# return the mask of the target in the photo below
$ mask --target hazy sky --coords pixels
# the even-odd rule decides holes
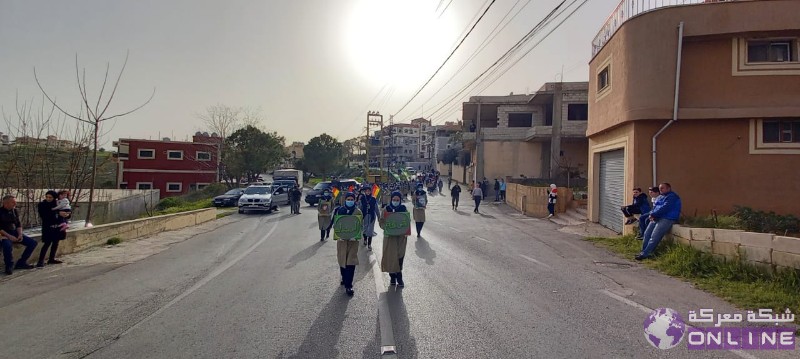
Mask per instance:
[[[41,94],[34,80],[34,66],[46,90],[64,107],[76,111],[78,91],[75,82],[75,54],[86,73],[90,96],[97,97],[107,61],[115,75],[129,50],[129,62],[110,112],[117,113],[139,105],[156,89],[155,98],[146,107],[112,124],[106,143],[120,137],[146,138],[171,137],[182,140],[204,127],[196,115],[214,103],[262,109],[264,127],[285,136],[288,141],[306,141],[324,131],[342,140],[362,134],[367,110],[379,110],[383,115],[395,114],[449,54],[467,25],[490,2],[486,0],[455,0],[442,12],[449,0],[225,0],[141,0],[119,1],[97,0],[0,0],[0,103],[7,115],[14,112],[16,93],[23,100],[41,101]],[[422,94],[394,118],[398,122],[407,122],[414,117],[429,117],[441,101],[454,94],[496,60],[558,4],[559,0],[497,0],[463,45]],[[480,94],[499,95],[537,90],[544,82],[555,81],[564,69],[564,81],[587,81],[591,40],[618,0],[591,0],[526,57]],[[459,75],[452,77],[507,14],[506,21],[525,5],[521,12]],[[460,111],[447,111],[447,106],[430,117],[435,123],[460,119]],[[460,96],[453,104],[480,93],[475,89]],[[524,52],[545,35],[544,30],[519,52]]]

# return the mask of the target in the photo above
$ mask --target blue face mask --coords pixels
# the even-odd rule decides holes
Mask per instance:
[[[400,205],[400,201],[392,201],[392,206],[394,207],[398,207]]]
[[[355,205],[355,201],[349,200],[348,199],[345,203],[347,207],[353,207]]]

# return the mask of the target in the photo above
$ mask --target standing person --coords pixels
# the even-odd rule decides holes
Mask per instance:
[[[631,205],[621,207],[621,211],[626,219],[625,225],[629,225],[634,223],[638,220],[634,216],[634,214],[640,214],[646,213],[650,211],[650,204],[647,195],[642,192],[641,188],[633,188],[633,201]]]
[[[425,215],[425,211],[427,204],[427,194],[423,188],[423,184],[419,184],[417,188],[412,197],[414,207],[413,211],[413,215],[416,225],[417,238],[421,237],[421,232],[426,218]]]
[[[665,182],[659,185],[660,196],[657,197],[655,205],[649,215],[650,222],[644,234],[643,246],[642,252],[634,258],[640,260],[651,258],[658,245],[665,234],[669,232],[673,224],[678,221],[682,208],[681,198],[673,191],[670,184]]]
[[[58,249],[59,241],[66,238],[66,230],[61,230],[66,222],[65,216],[68,215],[65,211],[53,213],[54,208],[58,207],[56,199],[58,195],[55,191],[50,190],[46,193],[45,198],[38,205],[38,213],[40,217],[42,228],[41,238],[43,245],[40,252],[36,267],[43,267],[48,249],[50,250],[50,255],[47,264],[61,264],[62,262],[55,259]]]
[[[500,197],[501,201],[505,202],[506,200],[506,193],[507,185],[505,181],[501,177],[500,182]]]
[[[332,224],[332,215],[335,207],[333,198],[329,189],[327,187],[323,192],[322,197],[320,197],[318,205],[318,223],[321,233],[321,237],[320,241],[324,241],[325,239],[330,237],[330,233]]]
[[[461,190],[461,189],[457,182],[451,189],[452,206],[453,210],[457,210],[457,206],[458,207]]]
[[[13,269],[30,269],[35,268],[26,262],[30,257],[38,244],[35,240],[23,234],[21,223],[19,219],[19,215],[16,209],[16,198],[12,195],[5,195],[2,199],[2,208],[0,208],[0,232],[5,268],[5,273],[9,275],[13,274]],[[13,260],[12,243],[20,243],[26,248],[15,267]]]
[[[500,184],[498,179],[495,179],[494,185],[495,197],[495,202],[499,202],[500,200]]]
[[[372,188],[367,185],[363,189],[360,204],[360,209],[363,215],[363,233],[362,231],[364,245],[367,246],[368,250],[372,250],[371,243],[375,233],[374,231],[375,223],[379,215],[379,209],[377,201],[372,195]]]
[[[439,194],[442,194],[443,184],[444,186],[443,180],[440,178],[438,181],[438,188]]]
[[[555,184],[551,184],[549,189],[548,192],[548,206],[547,206],[549,214],[547,218],[552,218],[555,214],[555,207],[557,200],[557,187]]]
[[[482,190],[480,186],[475,186],[472,192],[472,194],[475,204],[474,213],[479,214],[479,208],[482,198],[483,200],[484,195]]]
[[[291,190],[289,194],[291,199],[291,210],[292,214],[300,214],[299,209],[300,211],[300,204],[302,197],[302,192],[300,189],[298,184],[295,185]]]
[[[452,183],[452,175],[451,173],[448,177],[448,189],[451,189]]]
[[[340,273],[342,278],[341,283],[345,288],[346,293],[349,297],[354,295],[353,284],[355,269],[359,263],[358,258],[358,237],[351,239],[341,239],[337,240],[337,260],[340,267]],[[335,215],[352,215],[361,216],[362,214],[356,205],[356,195],[349,191],[345,196],[345,202],[344,206],[338,207],[335,212]]]
[[[389,273],[390,279],[390,286],[404,287],[404,283],[402,275],[402,270],[407,244],[407,236],[390,236],[384,235],[383,246],[383,253],[381,263],[381,271]],[[401,192],[392,192],[390,202],[383,210],[387,213],[408,213],[406,206],[401,203]],[[380,226],[384,229],[384,219],[381,218]]]
[[[484,177],[482,182],[480,182],[480,188],[482,192],[482,199],[486,199],[485,198],[488,192],[488,180]]]

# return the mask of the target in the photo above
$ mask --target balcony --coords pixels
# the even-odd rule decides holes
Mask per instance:
[[[652,11],[668,7],[702,4],[707,3],[733,1],[743,1],[741,0],[622,0],[607,19],[595,37],[592,42],[592,57],[596,56],[604,46],[622,25],[629,20],[639,15]]]

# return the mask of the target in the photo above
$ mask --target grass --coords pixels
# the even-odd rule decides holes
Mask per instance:
[[[109,239],[108,239],[106,243],[108,245],[112,245],[112,246],[120,244],[122,241],[122,239],[118,237],[113,237]]]
[[[743,229],[740,221],[734,216],[722,215],[715,218],[713,216],[701,217],[687,217],[683,219],[681,224],[685,226],[697,228],[706,228],[729,229]]]
[[[738,261],[726,261],[693,248],[675,243],[661,242],[655,258],[642,262],[648,267],[668,275],[689,281],[699,288],[714,294],[741,308],[754,309],[769,308],[783,313],[787,307],[794,313],[800,313],[800,270],[784,270],[773,272]],[[586,240],[593,242],[631,259],[641,251],[641,243],[632,236],[626,236],[615,238],[587,238]],[[799,316],[794,324],[800,324]]]
[[[311,178],[310,180],[309,178],[308,185],[312,187],[313,187],[322,182],[322,179],[320,178]]]
[[[236,212],[233,210],[229,211],[225,211],[227,212],[218,213],[216,216],[216,219],[220,219],[231,215]]]
[[[164,215],[190,211],[212,207],[213,201],[211,198],[201,200],[192,202],[179,202],[175,205],[164,208],[152,213],[153,217],[154,216]],[[143,217],[147,217],[146,213]]]

